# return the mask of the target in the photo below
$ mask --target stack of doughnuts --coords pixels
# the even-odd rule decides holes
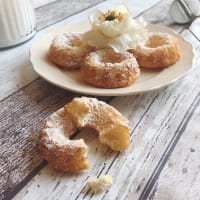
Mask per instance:
[[[135,48],[122,52],[115,52],[112,48],[96,49],[88,44],[81,33],[65,33],[54,38],[50,46],[48,53],[50,60],[63,69],[80,69],[81,78],[86,82],[94,86],[104,88],[117,88],[126,87],[134,83],[138,78],[140,74],[140,68],[156,69],[160,69],[168,67],[172,65],[178,61],[181,55],[181,53],[177,39],[173,36],[167,33],[157,32],[148,33],[148,39],[145,45],[137,44]]]

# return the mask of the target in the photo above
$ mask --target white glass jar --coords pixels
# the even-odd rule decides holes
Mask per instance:
[[[33,4],[32,0],[0,0],[0,48],[4,48],[13,46],[21,43],[29,39],[35,34],[36,30],[36,23],[34,11]]]

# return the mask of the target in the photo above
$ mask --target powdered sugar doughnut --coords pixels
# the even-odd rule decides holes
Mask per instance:
[[[85,127],[90,128],[96,130],[99,135],[99,139],[101,143],[108,145],[111,149],[115,150],[120,151],[127,149],[130,143],[130,130],[128,124],[128,120],[119,113],[116,109],[109,105],[94,98],[81,97],[83,98],[75,98],[65,106],[49,116],[45,121],[44,126],[40,129],[39,148],[43,157],[47,160],[49,164],[58,170],[65,171],[74,171],[72,172],[83,170],[89,167],[87,156],[88,148],[83,139],[70,140],[70,138],[77,130]]]
[[[178,42],[177,38],[167,33],[157,32],[155,33],[149,33],[148,40],[145,46],[141,45],[136,45],[138,46],[134,49],[129,50],[136,58],[140,67],[152,69],[163,68],[167,67],[175,63],[180,59],[181,53]]]
[[[88,53],[92,51],[92,47],[88,46],[89,45],[85,42],[81,33],[63,33],[65,34],[55,36],[50,46],[48,54],[50,59],[56,64],[59,66],[64,69],[75,68],[80,68],[83,62],[85,57]]]
[[[81,67],[81,76],[83,80],[92,85],[104,88],[117,88],[129,86],[131,84],[137,79],[140,73],[137,62],[135,58],[132,54],[128,52],[124,52],[116,53],[114,50],[110,49],[104,49],[93,52],[91,52],[85,59],[84,63]]]

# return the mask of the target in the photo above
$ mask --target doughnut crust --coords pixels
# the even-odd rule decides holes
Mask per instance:
[[[87,153],[88,149],[83,140],[82,139],[76,140],[69,140],[70,137],[77,129],[69,115],[65,111],[63,107],[57,111],[49,116],[45,121],[44,126],[40,129],[39,142],[39,148],[41,152],[43,158],[48,161],[48,163],[56,169],[62,171],[73,171],[73,172],[82,170],[88,168],[89,166],[87,158]]]
[[[89,165],[87,157],[88,148],[83,139],[75,140],[71,140],[70,138],[77,130],[85,127],[95,129],[98,133],[100,142],[107,145],[112,149],[117,151],[121,151],[127,149],[130,143],[130,131],[128,125],[128,120],[121,115],[118,111],[111,106],[94,98],[81,97],[83,98],[75,98],[69,103],[65,105],[65,106],[49,116],[45,121],[44,126],[40,129],[39,144],[39,148],[43,157],[47,160],[49,164],[58,170],[65,171],[69,171],[74,172],[83,170],[89,168]]]
[[[88,53],[92,51],[93,48],[91,47],[85,42],[81,33],[76,33],[70,32],[72,33],[63,33],[65,34],[55,36],[49,48],[48,55],[51,61],[58,65],[60,67],[64,69],[69,69],[80,68],[83,62],[85,57]]]
[[[107,88],[115,88],[126,87],[132,84],[138,77],[140,73],[140,71],[136,60],[135,57],[128,52],[124,52],[116,53],[114,50],[110,49],[101,49],[103,50],[98,50],[94,52],[91,52],[85,59],[84,63],[81,67],[81,76],[84,81],[90,84],[98,87]]]
[[[134,49],[130,49],[129,52],[131,52],[136,58],[140,67],[142,68],[155,69],[159,69],[168,67],[176,63],[179,59],[181,55],[181,53],[177,38],[167,33],[157,32],[155,33],[151,32],[153,33],[149,33],[148,40],[145,46],[139,45]]]

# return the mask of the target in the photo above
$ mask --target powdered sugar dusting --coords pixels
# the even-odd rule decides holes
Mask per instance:
[[[55,48],[58,50],[65,50],[69,55],[72,54],[73,54],[73,57],[77,57],[77,59],[81,56],[86,56],[84,55],[92,50],[92,46],[91,48],[84,39],[82,33],[75,32],[77,33],[72,32],[68,32],[68,33],[61,34],[54,37],[53,42],[52,40],[51,48]]]
[[[64,68],[64,69],[73,68],[80,68],[83,62],[86,55],[93,50],[93,48],[87,44],[85,40],[83,38],[83,34],[79,33],[68,32],[68,33],[61,34],[56,36],[55,37],[52,42],[49,49],[48,54],[51,60],[58,65]]]
[[[150,34],[149,32],[148,38],[149,38],[146,44],[144,45],[139,45],[137,46],[138,50],[144,51],[142,53],[146,54],[147,55],[152,53],[157,50],[161,50],[162,49],[167,48],[171,45],[173,44],[173,38],[170,34],[161,32],[151,32]],[[156,39],[160,39],[164,42],[163,43],[162,45],[159,45],[155,47],[151,47],[151,44],[149,43],[156,41]]]
[[[129,131],[128,120],[121,115],[121,113],[111,106],[104,102],[100,101],[94,98],[81,97],[83,98],[75,98],[63,108],[57,111],[48,117],[44,126],[41,130],[41,143],[48,149],[56,148],[65,146],[69,149],[78,148],[84,148],[87,152],[87,147],[85,144],[83,139],[77,140],[70,140],[70,136],[75,132],[77,128],[91,128],[95,130],[99,133],[100,141],[103,143],[107,144],[112,148],[119,150],[122,150],[128,146],[117,147],[113,147],[113,141],[101,140],[102,136],[106,134],[114,134],[117,127],[122,129],[120,133],[127,138],[130,133]],[[116,135],[116,142],[118,139],[118,132]]]
[[[96,98],[91,98],[84,97],[80,98],[76,98],[73,100],[82,101],[88,109],[88,111],[83,120],[82,125],[85,126],[85,125],[93,123],[97,121],[98,123],[103,125],[102,120],[103,122],[107,119],[105,119],[105,115],[107,115],[107,117],[106,118],[110,120],[112,118],[115,116],[120,116],[123,118],[120,122],[121,125],[128,127],[128,120],[124,120],[126,119],[122,117],[121,113],[111,106],[102,101],[97,100]],[[112,126],[112,124],[109,125]]]
[[[60,35],[56,35],[52,42],[54,46],[55,46],[61,49],[70,48],[74,48],[72,47],[79,46],[82,42],[82,35],[81,33],[77,33],[69,32],[70,33],[65,33]]]
[[[130,68],[136,69],[136,72],[140,72],[139,67],[135,58],[133,55],[126,51],[118,53],[111,49],[104,49],[93,52],[92,52],[89,54],[90,60],[94,66],[99,67],[117,67],[125,70],[126,71],[128,69],[124,66],[127,66],[128,64],[128,68]]]
[[[148,34],[148,38],[152,38],[159,37],[164,39],[165,43],[165,44],[169,44],[173,42],[172,36],[170,34],[162,32],[151,32]]]
[[[70,140],[70,136],[76,131],[76,127],[73,124],[70,118],[71,117],[68,117],[67,113],[64,112],[64,108],[62,108],[57,111],[51,114],[46,120],[46,122],[44,128],[41,130],[45,133],[46,133],[45,139],[45,143],[47,147],[48,148],[52,148],[52,143],[58,145],[58,146],[62,146],[67,145],[72,147],[80,145],[80,143],[83,143],[82,140]]]

